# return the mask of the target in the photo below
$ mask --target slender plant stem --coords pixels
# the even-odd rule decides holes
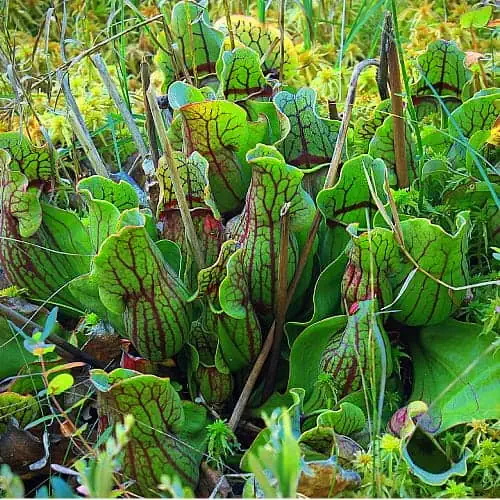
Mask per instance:
[[[280,247],[279,256],[278,279],[276,294],[275,332],[270,360],[268,368],[263,397],[264,400],[270,396],[275,386],[276,376],[280,355],[286,316],[287,300],[288,270],[289,229],[289,221],[290,215],[289,213],[290,203],[286,203],[282,208],[280,215],[281,220],[280,233]]]
[[[257,0],[258,12],[258,18],[259,22],[264,23],[265,23],[266,19],[266,0]]]
[[[188,0],[184,0],[185,14],[186,14],[188,34],[190,47],[191,47],[192,55],[191,61],[194,84],[195,87],[198,87],[198,74],[196,60],[196,51],[194,41],[193,29],[192,24],[191,13],[189,9],[189,5]]]
[[[158,146],[153,117],[147,96],[147,90],[150,84],[150,67],[145,58],[141,62],[140,73],[141,71],[141,79],[144,99],[145,117],[146,130],[148,135],[149,142],[151,150],[151,157],[155,171],[158,168],[159,154]]]
[[[275,323],[273,322],[262,348],[248,377],[244,387],[235,406],[228,424],[230,428],[234,431],[237,427],[245,408],[254,386],[264,365],[273,345],[275,330]]]
[[[170,175],[179,207],[186,234],[195,262],[200,270],[205,267],[204,257],[201,248],[194,226],[189,208],[178,171],[173,156],[173,151],[167,135],[167,131],[161,115],[161,112],[158,105],[156,93],[153,86],[150,85],[147,92],[147,97],[155,125],[158,132],[163,149],[163,156],[166,162]]]
[[[283,85],[284,79],[284,71],[285,49],[285,18],[286,0],[280,0],[279,22],[280,34],[280,59],[279,80]]]
[[[228,0],[223,0],[224,9],[225,13],[227,27],[230,41],[230,45],[232,52],[235,48],[235,42],[231,19],[231,13]]]
[[[71,91],[69,84],[68,74],[58,70],[57,76],[63,91],[68,109],[68,116],[75,133],[87,156],[89,161],[93,168],[96,174],[109,178],[109,173],[91,138],[90,134],[86,126],[82,115]]]
[[[96,67],[107,90],[115,105],[118,109],[122,117],[130,132],[139,153],[144,160],[149,154],[147,147],[128,107],[121,96],[107,69],[106,65],[100,54],[91,55],[91,59]]]
[[[95,359],[95,358],[74,346],[56,334],[53,333],[48,336],[48,340],[64,351],[70,354],[74,360],[76,359],[96,368],[104,369],[106,367],[105,363]],[[0,313],[21,329],[25,329],[29,332],[32,333],[43,330],[43,328],[35,322],[9,307],[4,304],[0,303]]]

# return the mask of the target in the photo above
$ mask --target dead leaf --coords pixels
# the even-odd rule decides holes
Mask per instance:
[[[343,490],[359,487],[361,482],[360,476],[356,472],[343,469],[336,461],[335,457],[332,457],[328,460],[322,461],[308,462],[306,469],[302,471],[299,481],[297,492],[307,497],[314,498],[329,498],[335,496]]]

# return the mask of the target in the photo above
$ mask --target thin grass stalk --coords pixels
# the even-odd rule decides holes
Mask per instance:
[[[173,156],[173,152],[157,101],[156,93],[151,83],[147,92],[147,97],[154,121],[163,149],[163,155],[167,164],[169,173],[171,178],[186,234],[194,260],[201,271],[205,266],[205,262],[199,241],[194,226],[189,208],[178,171]]]
[[[284,81],[284,71],[285,49],[285,20],[286,0],[280,0],[279,20],[280,36],[280,60],[279,79],[282,84]]]
[[[128,128],[139,153],[144,160],[148,156],[149,152],[131,113],[129,108],[125,103],[119,92],[108,71],[105,63],[100,54],[94,54],[91,58],[98,71],[105,86],[116,107],[117,107],[120,112],[121,116]]]
[[[68,109],[68,116],[75,133],[87,156],[90,163],[96,174],[100,175],[104,177],[109,177],[109,173],[91,138],[89,131],[85,124],[84,120],[72,93],[69,86],[69,80],[67,72],[64,74],[58,69],[57,78],[63,91]]]
[[[120,37],[119,40],[119,54],[118,54],[120,82],[122,88],[122,92],[127,105],[130,111],[131,105],[130,96],[128,90],[128,83],[126,61],[126,37]],[[125,27],[125,5],[124,0],[119,0],[120,4],[120,25],[122,32]]]
[[[235,42],[231,19],[231,13],[229,4],[228,0],[223,0],[224,9],[226,20],[227,28],[229,36],[230,41],[230,45],[232,52],[235,48]]]
[[[313,9],[312,0],[304,0],[302,5],[305,16],[306,26],[306,30],[304,36],[304,48],[307,50],[311,49],[314,38],[314,14]]]
[[[261,23],[265,23],[266,19],[266,0],[257,0],[258,14],[258,19]]]
[[[187,25],[189,41],[192,53],[192,58],[191,60],[193,77],[194,81],[194,86],[198,88],[198,76],[196,60],[196,52],[195,48],[193,31],[192,26],[192,21],[190,12],[189,8],[189,4],[188,0],[184,0],[184,4],[187,21]]]
[[[286,316],[287,302],[288,270],[289,227],[290,214],[289,213],[290,203],[286,203],[281,210],[280,217],[281,221],[280,232],[280,243],[278,273],[278,280],[276,294],[276,305],[275,320],[276,324],[271,355],[269,363],[265,385],[263,399],[266,400],[271,394],[275,386],[277,370],[280,356]]]

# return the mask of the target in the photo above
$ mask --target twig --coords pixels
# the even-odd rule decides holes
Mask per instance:
[[[288,265],[289,229],[289,220],[290,216],[289,211],[290,203],[285,203],[281,210],[280,216],[281,220],[281,226],[278,277],[277,289],[275,321],[276,323],[274,339],[264,388],[263,399],[267,399],[271,394],[275,386],[276,376],[281,349],[287,305]]]
[[[59,69],[57,72],[57,78],[62,88],[68,108],[68,116],[75,133],[87,156],[96,174],[106,177],[109,177],[109,173],[106,168],[103,161],[98,152],[92,140],[89,132],[86,126],[80,111],[69,86],[68,73],[64,74]]]
[[[130,132],[139,153],[144,160],[147,157],[149,153],[141,134],[137,126],[129,109],[126,105],[108,71],[105,63],[100,54],[91,55],[91,59],[96,67],[107,90],[115,105],[118,109],[122,117]]]
[[[106,364],[94,358],[88,354],[74,346],[56,334],[53,333],[48,336],[48,340],[64,351],[70,354],[72,358],[86,363],[93,367],[102,369],[106,368]],[[4,304],[0,303],[0,313],[10,320],[17,326],[23,329],[27,329],[28,332],[32,333],[43,330],[43,328],[35,322],[27,318],[23,315]]]
[[[192,253],[197,265],[200,270],[205,267],[204,259],[200,244],[196,233],[189,208],[178,171],[173,156],[173,151],[167,135],[167,131],[162,119],[161,112],[158,105],[156,93],[153,86],[150,85],[147,92],[147,97],[154,121],[157,130],[163,147],[163,156],[167,164],[170,175],[179,207],[187,238],[191,248]]]
[[[398,181],[398,187],[403,188],[408,187],[409,183],[406,156],[405,123],[403,117],[403,110],[402,87],[397,49],[393,39],[391,14],[387,13],[385,18],[389,37],[387,51],[389,78],[389,82],[391,98],[394,136],[393,138],[396,168],[396,173]]]
[[[155,130],[154,121],[146,94],[150,84],[150,68],[146,59],[142,59],[140,68],[144,100],[145,116],[146,129],[151,149],[151,155],[153,164],[155,171],[158,167],[159,153],[156,134]]]
[[[335,182],[341,159],[341,154],[346,137],[355,99],[358,80],[361,73],[365,68],[371,65],[378,65],[377,59],[368,59],[358,63],[355,67],[352,75],[346,100],[344,114],[325,182],[324,189],[330,188]],[[245,384],[231,416],[229,423],[230,427],[234,430],[237,426],[257,379],[271,349],[275,335],[276,321],[274,321],[268,333],[267,337],[260,353]],[[293,279],[288,289],[285,312],[289,307],[307,262],[322,216],[320,211],[317,208],[306,242],[299,258]]]

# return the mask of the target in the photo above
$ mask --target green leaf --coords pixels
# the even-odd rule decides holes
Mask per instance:
[[[469,147],[466,152],[466,169],[474,175],[480,177],[481,175],[474,160],[474,157],[484,158],[485,162],[489,162],[490,165],[496,165],[500,160],[500,148],[491,145],[488,141],[490,137],[490,130],[479,130],[470,137],[469,143]],[[481,164],[483,161],[481,158]]]
[[[382,126],[378,128],[374,136],[370,141],[368,153],[374,158],[381,158],[385,163],[389,171],[389,182],[391,186],[397,185],[396,164],[394,146],[394,140],[393,117],[389,115],[384,121]],[[405,129],[405,137],[407,168],[410,181],[416,179],[418,175],[416,160],[416,147],[411,128],[407,125]]]
[[[179,112],[182,119],[184,136],[188,155],[196,151],[208,160],[209,164],[208,177],[211,189],[218,209],[222,212],[233,211],[240,207],[244,199],[250,180],[250,170],[245,161],[241,161],[248,148],[250,128],[247,120],[245,111],[236,104],[226,101],[206,101],[197,103],[188,104],[180,108]]]
[[[464,65],[465,57],[465,53],[458,47],[454,41],[438,40],[428,45],[425,53],[418,57],[417,61],[423,75],[416,83],[412,91],[412,95],[416,96],[429,96],[433,95],[430,84],[440,96],[452,96],[460,100],[462,89],[466,82],[470,80],[472,76],[472,72]],[[418,97],[416,103],[414,98],[414,104],[418,104]]]
[[[43,300],[55,300],[61,304],[79,308],[79,304],[67,287],[68,283],[76,277],[88,272],[90,268],[90,260],[93,253],[89,236],[78,217],[74,214],[38,201],[38,193],[27,187],[27,178],[18,172],[10,172],[3,156],[2,183],[0,187],[2,203],[2,214],[4,218],[0,233],[3,238],[0,248],[0,261],[9,281],[20,288],[29,289],[31,297]]]
[[[491,349],[496,336],[481,334],[481,325],[465,323],[450,319],[438,325],[423,328],[418,335],[409,336],[410,355],[413,361],[413,390],[410,400],[422,400],[429,405],[429,414],[435,424],[436,432],[440,433],[459,424],[467,423],[474,419],[500,419],[500,409],[496,395],[498,381],[500,374],[499,354]]]
[[[85,190],[89,192],[94,200],[103,200],[108,202],[115,206],[121,212],[127,209],[131,209],[139,207],[139,201],[137,193],[131,184],[130,184],[121,179],[118,183],[101,176],[90,176],[80,181],[77,186],[77,190],[81,192]]]
[[[245,101],[240,101],[239,105],[245,109],[248,115],[249,120],[256,122],[264,116],[268,124],[267,133],[262,143],[271,144],[275,145],[285,137],[287,136],[290,130],[290,122],[286,116],[279,110],[273,102],[267,102],[250,99]]]
[[[314,393],[317,389],[317,382],[318,378],[322,372],[320,367],[321,357],[333,336],[340,335],[347,322],[347,316],[334,316],[317,322],[305,329],[297,338],[292,346],[290,354],[290,367],[288,385],[288,390],[299,387],[305,390],[306,398],[305,410],[310,411],[318,408],[309,404],[309,400],[314,400],[316,395]],[[319,401],[320,406],[324,401]]]
[[[344,250],[349,240],[349,235],[345,229],[350,223],[358,223],[364,227],[372,220],[374,214],[378,209],[371,195],[367,178],[372,182],[373,187],[381,200],[385,203],[386,197],[384,190],[385,165],[380,159],[374,160],[370,155],[360,155],[344,163],[337,183],[332,188],[321,190],[317,197],[317,205],[324,218],[324,226],[321,234],[322,240],[320,246],[320,258],[323,265],[327,264],[335,260]]]
[[[164,474],[174,477],[179,477],[183,484],[194,489],[198,482],[199,468],[206,445],[205,440],[206,412],[204,408],[189,402],[182,402],[168,379],[131,372],[114,377],[116,370],[110,374],[111,385],[104,386],[107,391],[101,392],[102,383],[97,384],[98,394],[98,407],[100,416],[108,417],[110,424],[122,421],[124,416],[128,414],[133,415],[135,423],[129,435],[130,440],[124,451],[123,474],[136,481],[131,488],[141,496],[159,496],[158,486]],[[95,384],[95,370],[90,378]]]
[[[23,174],[11,169],[11,157],[5,152],[0,150],[0,156],[2,180],[1,188],[2,192],[2,212],[6,213],[10,218],[12,227],[9,232],[8,228],[3,229],[2,233],[17,232],[21,238],[28,238],[34,234],[40,227],[42,220],[42,212],[39,200],[40,190],[29,187],[28,178]]]
[[[380,320],[375,314],[372,301],[364,301],[359,303],[359,309],[347,318],[347,324],[344,331],[330,337],[328,343],[320,356],[320,370],[333,376],[336,389],[339,398],[343,398],[349,394],[363,389],[363,377],[369,374],[375,381],[375,386],[377,387],[385,366],[386,377],[390,375],[392,371],[391,353],[387,336]],[[305,330],[302,335],[307,334]]]
[[[365,118],[361,116],[357,119],[354,125],[354,142],[356,153],[359,154],[367,153],[368,151],[370,141],[375,134],[377,129],[382,125],[385,119],[391,113],[391,103],[390,98],[379,103],[375,109],[372,116]]]
[[[114,384],[130,378],[132,378],[138,375],[137,371],[122,368],[118,368],[108,373],[101,369],[95,369],[90,372],[90,380],[99,391],[103,392],[107,392],[111,390]]]
[[[54,396],[59,395],[66,391],[72,387],[74,383],[74,379],[72,375],[67,373],[63,373],[58,375],[51,380],[48,385],[47,389],[47,393]]]
[[[198,392],[202,395],[205,401],[209,404],[220,404],[226,401],[231,395],[233,390],[234,384],[233,378],[228,367],[222,358],[217,346],[217,337],[212,330],[204,330],[203,319],[193,322],[190,338],[191,354],[190,358],[189,377],[190,387],[192,399],[196,398]]]
[[[240,303],[244,310],[243,318],[234,317],[226,313],[221,307],[219,300],[220,286],[228,273],[227,267],[229,258],[237,250],[238,246],[234,240],[224,242],[217,260],[213,265],[200,271],[198,275],[198,290],[194,298],[206,298],[210,307],[203,312],[202,319],[204,331],[211,332],[218,341],[218,348],[231,372],[236,372],[248,365],[259,355],[261,344],[261,332],[258,320],[249,298],[247,278],[244,274],[238,275],[239,281],[233,282],[233,286],[237,286],[240,290],[239,294],[243,299]]]
[[[336,396],[340,399],[362,389],[362,376],[367,373],[372,373],[380,380],[382,364],[385,360],[387,377],[392,372],[392,366],[389,346],[386,334],[378,317],[374,315],[372,301],[359,302],[359,308],[353,315],[331,317],[320,321],[308,327],[301,333],[292,346],[290,357],[290,373],[287,388],[300,387],[305,390],[307,396],[305,410],[310,411],[325,407],[324,394],[318,381],[320,375],[330,374]],[[371,339],[372,332],[377,332],[378,339],[383,341],[385,348],[382,352],[378,342],[375,348],[375,364],[373,364],[370,353],[372,348]]]
[[[455,139],[460,138],[460,131],[465,137],[470,138],[476,131],[491,129],[500,112],[500,91],[496,88],[496,92],[485,95],[476,95],[464,103],[451,114],[448,127],[451,137]]]
[[[493,5],[486,5],[486,6],[476,9],[471,10],[465,13],[460,16],[460,23],[461,27],[466,29],[475,28],[482,28],[486,26],[491,17],[493,10]]]
[[[423,126],[421,129],[422,146],[431,152],[431,156],[442,156],[447,154],[453,142],[448,133],[447,130],[439,129],[433,126]]]
[[[4,392],[0,394],[0,435],[5,431],[10,419],[15,418],[19,424],[19,428],[23,428],[38,417],[40,413],[40,405],[34,396],[30,395],[23,396],[14,392]]]
[[[280,64],[280,44],[279,42],[281,38],[279,29],[269,24],[263,24],[251,17],[239,15],[232,15],[231,20],[234,36],[237,41],[255,51],[262,62],[262,70],[265,75],[270,74],[274,76],[278,75]],[[285,48],[283,63],[283,75],[285,79],[292,77],[298,66],[298,56],[293,42],[287,34],[285,34],[284,44]],[[227,31],[225,18],[221,18],[216,24]],[[225,46],[227,51],[228,40],[226,37]]]
[[[290,132],[278,146],[279,150],[284,156],[287,163],[302,169],[311,169],[328,163],[331,159],[340,126],[339,121],[322,118],[317,114],[316,91],[311,88],[302,88],[295,94],[285,91],[278,92],[273,100],[279,110],[287,116],[290,122]]]
[[[290,395],[292,399],[290,406],[288,408],[282,407],[277,420],[277,425],[281,422],[286,414],[290,418],[291,432],[296,439],[298,439],[300,435],[300,428],[301,416],[303,413],[303,405],[305,394],[304,390],[300,388],[290,390]],[[251,472],[252,470],[250,458],[252,455],[256,455],[258,450],[267,444],[270,440],[272,436],[271,429],[267,426],[259,433],[243,456],[240,463],[240,468],[245,472]]]
[[[46,181],[53,179],[57,175],[56,170],[47,148],[38,148],[33,145],[30,140],[23,135],[17,132],[5,132],[0,134],[0,150],[4,150],[8,152],[12,160],[9,168],[13,171],[19,172],[25,176],[30,182],[39,180]]]
[[[123,332],[125,328],[122,315],[114,313],[104,306],[100,298],[99,291],[98,277],[93,273],[86,273],[72,280],[68,286],[72,294],[86,311],[94,312],[101,319],[108,322],[119,332]]]
[[[174,152],[174,158],[181,181],[196,232],[204,254],[206,264],[210,265],[214,263],[218,255],[222,239],[223,228],[214,202],[211,196],[208,180],[208,162],[198,153],[194,151],[189,158],[179,152]],[[157,219],[161,228],[162,237],[178,244],[185,259],[189,259],[186,282],[190,283],[195,280],[193,265],[189,244],[186,237],[184,225],[169,172],[165,161],[161,158],[156,174],[160,190],[157,212]]]
[[[37,359],[23,347],[23,339],[15,330],[11,329],[6,319],[2,316],[0,316],[0,357],[3,361],[0,367],[0,380],[9,377],[16,375],[23,366]]]
[[[372,288],[382,307],[399,298],[393,305],[393,317],[401,323],[412,326],[436,324],[446,319],[457,310],[465,297],[465,290],[453,291],[438,283],[419,270],[415,271],[415,265],[401,253],[392,233],[385,228],[377,228],[357,236],[352,235],[352,245],[349,256],[350,260],[342,283],[344,298],[348,307],[356,302],[371,297]],[[450,234],[428,220],[419,218],[402,221],[401,228],[406,248],[419,267],[439,280],[452,286],[459,287],[467,284],[469,278],[466,257],[468,248],[469,216],[467,212],[461,212],[457,217],[457,232]],[[370,282],[370,268],[375,268],[374,283]]]
[[[329,264],[320,274],[315,285],[313,295],[313,313],[308,322],[288,322],[286,325],[286,331],[289,345],[292,345],[295,340],[304,329],[328,317],[334,316],[341,313],[341,282],[348,260],[346,254],[341,254],[337,259]]]
[[[308,230],[314,216],[314,203],[301,186],[303,174],[300,170],[286,165],[282,155],[273,147],[260,144],[247,154],[247,160],[252,166],[252,178],[243,212],[229,223],[227,229],[228,236],[237,241],[241,248],[230,257],[228,264],[228,275],[221,284],[219,296],[222,308],[228,314],[236,318],[244,318],[246,314],[240,282],[243,277],[248,284],[250,299],[259,317],[269,319],[274,312],[278,274],[278,261],[281,235],[280,222],[280,213],[284,204],[289,203],[290,235],[288,258],[288,283],[292,279],[298,259],[300,249],[295,233]],[[311,277],[306,275],[306,286]]]
[[[176,110],[185,105],[191,103],[202,102],[206,100],[204,94],[197,88],[184,82],[179,81],[175,81],[168,87],[168,100],[171,107]]]
[[[422,185],[427,199],[431,200],[437,204],[441,203],[443,193],[450,174],[450,167],[447,162],[441,159],[432,159],[425,162],[422,171]]]
[[[376,228],[368,232],[364,232],[357,236],[351,231],[351,244],[348,248],[348,256],[349,260],[342,279],[342,293],[346,306],[350,307],[359,301],[373,298],[372,293],[377,299],[380,307],[390,304],[393,299],[393,288],[389,278],[392,269],[398,269],[400,262],[400,258],[393,234],[388,229]],[[375,273],[371,274],[369,269],[376,269]]]
[[[126,226],[117,233],[112,235],[102,244],[99,254],[95,257],[93,274],[98,283],[100,300],[111,313],[122,315],[125,327],[125,333],[142,356],[152,361],[164,361],[180,351],[187,339],[190,326],[190,308],[187,302],[188,293],[185,287],[169,264],[163,260],[162,253],[148,235],[144,226]]]
[[[335,410],[328,410],[320,414],[317,418],[317,425],[333,428],[337,433],[345,435],[350,435],[363,429],[366,423],[366,419],[364,413],[359,407],[348,402],[340,403],[339,409]]]
[[[215,72],[215,66],[225,34],[212,26],[208,18],[208,10],[197,3],[180,1],[173,7],[171,16],[170,27],[173,37],[173,41],[179,48],[180,59],[177,63],[185,66],[191,75],[195,73],[199,79]],[[156,55],[155,62],[164,74],[164,88],[165,92],[175,78],[174,63],[169,55],[162,49]],[[165,34],[161,32],[159,40],[163,47],[168,46]]]
[[[237,47],[231,51],[223,50],[217,63],[217,74],[220,84],[218,91],[219,96],[234,102],[243,101],[251,97],[254,98],[271,95],[271,89],[262,71],[259,56],[253,49],[246,47]]]

